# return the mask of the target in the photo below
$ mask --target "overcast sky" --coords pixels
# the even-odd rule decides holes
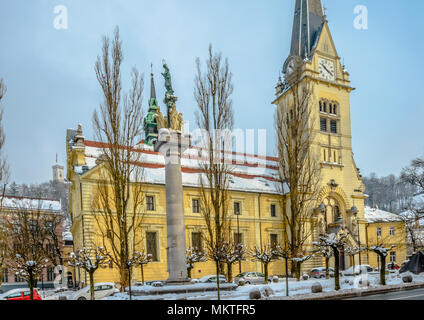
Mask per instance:
[[[279,71],[289,51],[295,0],[159,0],[155,1],[139,0],[60,0],[0,0],[0,77],[4,78],[8,88],[7,94],[2,103],[5,110],[4,123],[7,139],[5,148],[12,170],[12,180],[21,183],[41,182],[51,179],[51,167],[58,152],[60,164],[66,164],[65,137],[67,128],[75,128],[81,122],[86,139],[92,139],[91,120],[93,112],[101,100],[100,90],[94,72],[94,63],[101,49],[102,35],[112,35],[115,25],[120,27],[125,59],[123,64],[124,74],[128,75],[134,64],[149,80],[150,64],[153,62],[159,101],[162,105],[164,89],[160,63],[164,57],[170,66],[175,93],[179,98],[177,108],[184,113],[185,120],[194,123],[193,81],[195,73],[195,58],[206,59],[209,42],[228,59],[234,76],[234,107],[236,128],[268,129],[267,150],[270,155],[275,153],[273,127],[273,100]],[[357,164],[365,175],[375,171],[378,175],[396,174],[415,157],[424,155],[423,123],[424,115],[424,92],[420,77],[423,51],[422,16],[424,0],[375,0],[324,0],[330,27],[339,54],[344,60],[351,76],[352,84],[357,90],[353,92],[351,103],[353,147]],[[360,31],[354,28],[354,7],[360,4],[366,5],[369,11],[369,29]],[[56,30],[53,25],[55,17],[54,8],[58,5],[65,5],[68,10],[68,30]],[[148,84],[144,93],[149,94]]]

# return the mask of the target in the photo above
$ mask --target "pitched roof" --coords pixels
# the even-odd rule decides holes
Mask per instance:
[[[324,19],[321,0],[296,0],[295,10],[292,34],[292,38],[290,56],[299,56],[303,58],[311,53],[312,49],[315,45],[321,31]]]
[[[393,222],[402,221],[402,219],[396,214],[381,210],[377,208],[365,207],[365,218],[368,222],[372,223],[383,222]]]
[[[58,212],[62,212],[61,204],[61,200],[55,200],[36,198],[25,197],[9,196],[4,196],[2,204],[4,208],[22,210],[34,210]]]
[[[226,157],[232,161],[231,169],[230,186],[231,190],[277,194],[280,194],[280,184],[278,181],[278,158],[274,157],[256,155],[233,152],[225,152]],[[143,144],[139,144],[134,148],[134,152],[142,152],[141,161],[138,165],[144,167],[144,181],[148,183],[165,185],[165,160],[164,156],[154,151],[152,147],[147,146]],[[195,146],[192,146],[183,153],[181,161],[183,185],[187,187],[199,187],[199,177],[202,173],[200,163],[206,159],[207,152],[203,149]],[[85,156],[86,166],[74,166],[75,173],[83,174],[96,167],[96,160],[102,153],[106,145],[95,141],[85,140]],[[285,187],[284,194],[289,191]]]

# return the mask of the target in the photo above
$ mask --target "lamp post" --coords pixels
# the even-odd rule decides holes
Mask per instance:
[[[237,236],[238,234],[237,244],[240,244],[241,237],[240,233],[239,220],[240,211],[239,210],[235,212],[237,221]],[[241,265],[241,259],[239,256],[239,274],[243,273],[242,272]]]
[[[361,268],[361,263],[362,265],[361,258],[361,250],[362,252],[361,246],[360,235],[359,218],[356,212],[355,217],[357,224],[357,234],[359,249],[358,253],[359,257],[359,268]]]

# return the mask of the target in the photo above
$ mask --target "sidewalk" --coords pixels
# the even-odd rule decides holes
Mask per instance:
[[[406,284],[394,285],[390,285],[365,289],[349,289],[341,290],[337,292],[325,292],[314,294],[309,294],[286,297],[287,296],[276,296],[270,297],[264,300],[337,300],[357,297],[374,295],[387,293],[391,292],[395,292],[411,290],[424,288],[424,283],[404,283]]]

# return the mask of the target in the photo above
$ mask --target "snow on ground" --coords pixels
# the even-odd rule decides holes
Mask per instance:
[[[267,285],[247,285],[238,287],[235,291],[225,291],[221,292],[221,300],[248,300],[250,291],[254,289],[258,289],[262,292],[265,287],[270,287],[274,293],[270,297],[285,297],[286,293],[286,285],[285,279],[280,278],[280,282]],[[289,279],[289,295],[293,297],[310,294],[312,285],[318,281],[323,287],[323,293],[327,293],[334,292],[334,278],[326,279],[313,279],[297,281],[294,279]],[[132,300],[215,300],[217,296],[217,292],[198,292],[196,293],[170,294],[160,295],[138,296],[133,296]],[[359,281],[361,277],[348,276],[340,278],[340,282],[341,290],[360,289]],[[387,286],[394,285],[398,285],[402,284],[402,276],[406,274],[400,275],[396,273],[392,273],[386,276],[386,280]],[[370,286],[374,288],[382,286],[379,283],[379,273],[369,275],[363,279],[368,279]],[[104,299],[108,300],[129,300],[129,293],[119,293]],[[417,275],[413,275],[413,283],[424,283],[424,273]]]

